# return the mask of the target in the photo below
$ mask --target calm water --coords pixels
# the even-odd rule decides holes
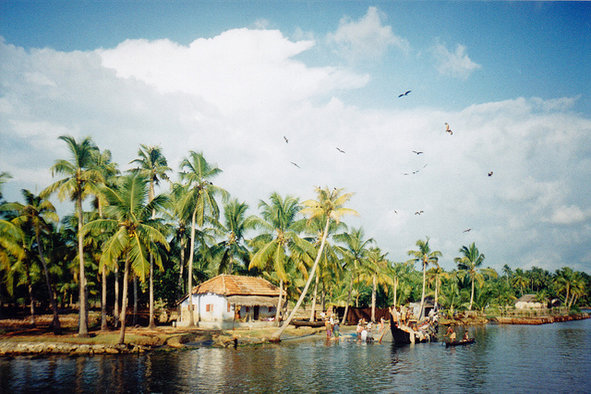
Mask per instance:
[[[232,349],[201,348],[187,351],[157,352],[139,356],[116,356],[29,358],[0,359],[0,392],[298,392],[406,392],[410,391],[483,392],[591,392],[591,318],[587,320],[538,326],[488,326],[469,329],[477,343],[468,346],[446,349],[442,343],[420,344],[396,348],[391,343],[373,344],[359,344],[355,342],[327,343],[320,339],[285,341],[280,345]]]

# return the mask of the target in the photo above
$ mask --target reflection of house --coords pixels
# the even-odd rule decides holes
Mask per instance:
[[[254,277],[231,275],[219,275],[193,288],[192,295],[192,302],[194,321],[199,327],[219,329],[228,329],[245,325],[271,325],[274,319],[277,305],[279,298],[280,290],[265,279]],[[189,322],[189,294],[181,300],[181,316],[178,326],[187,326]],[[284,291],[282,299],[286,299]]]
[[[544,307],[544,305],[542,302],[538,301],[535,294],[525,294],[516,301],[515,306],[516,309],[540,309]]]

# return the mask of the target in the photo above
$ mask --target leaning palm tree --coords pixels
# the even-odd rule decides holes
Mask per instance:
[[[147,179],[136,175],[124,176],[118,188],[105,187],[104,193],[108,204],[105,208],[107,218],[91,221],[83,227],[83,234],[92,231],[102,231],[113,234],[105,244],[101,258],[100,264],[107,264],[121,257],[125,260],[121,316],[121,327],[119,339],[119,343],[124,343],[125,337],[127,298],[130,269],[143,281],[149,272],[148,254],[152,254],[157,264],[161,266],[161,256],[159,252],[158,243],[166,250],[170,249],[162,231],[159,219],[153,219],[153,211],[161,209],[166,202],[166,198],[162,196],[155,197],[151,202],[147,202],[149,192]]]
[[[275,273],[279,282],[280,294],[276,310],[276,320],[278,323],[283,302],[282,297],[285,283],[288,279],[287,271],[289,264],[296,265],[300,262],[312,264],[312,260],[310,257],[312,246],[298,235],[303,229],[305,223],[297,218],[301,208],[298,198],[290,196],[282,197],[277,193],[272,193],[269,198],[269,202],[260,201],[259,206],[261,217],[256,220],[256,226],[262,229],[261,233],[249,242],[256,249],[249,263],[249,269],[255,268]]]
[[[50,327],[56,334],[61,334],[61,327],[57,305],[57,301],[55,293],[50,281],[48,267],[43,248],[42,234],[52,233],[53,229],[49,223],[50,222],[58,223],[59,219],[56,210],[52,203],[48,200],[35,195],[28,190],[23,189],[22,193],[25,201],[25,205],[17,202],[11,203],[7,203],[2,206],[2,210],[9,210],[15,212],[17,216],[11,221],[19,227],[31,227],[34,233],[37,252],[43,267],[44,277],[49,299],[53,314],[53,320]]]
[[[194,318],[191,291],[192,293],[193,264],[195,249],[195,234],[196,226],[202,227],[208,214],[213,218],[217,219],[219,216],[219,208],[215,196],[221,193],[225,200],[227,197],[227,192],[223,189],[212,184],[210,180],[222,172],[218,167],[214,166],[207,162],[202,153],[198,153],[190,151],[189,156],[182,161],[180,165],[182,171],[180,177],[188,188],[188,192],[183,199],[183,211],[191,214],[191,231],[189,255],[188,270],[188,288],[189,296],[188,300],[189,308],[189,325],[194,327]]]
[[[482,264],[486,256],[480,252],[474,242],[468,247],[464,246],[459,250],[464,256],[454,258],[454,260],[457,264],[459,269],[465,271],[469,276],[471,280],[471,292],[469,310],[472,310],[474,298],[475,281],[483,282],[483,276],[479,272],[479,268]],[[485,269],[480,271],[486,272],[492,276],[496,276],[496,271],[493,275],[492,269]]]
[[[422,280],[422,291],[420,307],[419,318],[420,319],[424,318],[424,303],[425,295],[426,273],[427,265],[436,263],[441,255],[442,255],[440,251],[431,251],[429,244],[429,239],[427,236],[426,241],[420,240],[416,241],[416,246],[418,246],[418,250],[412,250],[408,251],[408,255],[415,256],[411,261],[417,262],[422,264],[423,279]]]
[[[141,175],[149,180],[149,187],[148,202],[152,201],[155,196],[154,184],[159,184],[161,179],[169,179],[166,173],[172,170],[167,164],[167,161],[159,146],[148,146],[141,144],[138,153],[139,158],[132,160],[129,164],[137,164],[137,167],[132,169],[131,172]],[[153,281],[154,263],[151,254],[149,258],[150,264],[149,287],[149,328],[155,328],[154,313],[154,289]],[[155,210],[151,214],[155,216]]]
[[[63,201],[66,197],[75,201],[76,213],[78,220],[78,249],[79,271],[79,328],[78,335],[82,337],[88,336],[87,315],[86,284],[84,257],[84,237],[81,230],[83,226],[83,201],[91,192],[95,184],[102,179],[100,172],[93,168],[93,157],[99,150],[89,136],[78,143],[74,137],[67,136],[58,137],[65,142],[72,156],[72,161],[57,160],[52,167],[52,175],[63,174],[64,178],[50,185],[40,194],[43,199],[57,191],[59,199]]]
[[[321,256],[328,235],[329,225],[332,220],[339,222],[342,216],[346,214],[350,214],[359,215],[356,211],[352,209],[343,207],[343,205],[349,201],[353,193],[348,193],[342,194],[343,189],[337,189],[335,188],[331,190],[327,187],[322,188],[316,187],[317,200],[307,200],[302,203],[305,208],[301,211],[304,215],[308,216],[310,220],[316,217],[326,217],[326,223],[322,235],[321,243],[307,281],[297,302],[288,318],[273,336],[273,340],[278,340],[285,329],[290,323],[306,295],[311,282],[313,278]]]
[[[358,278],[360,270],[367,264],[367,255],[369,246],[375,242],[373,238],[365,239],[364,229],[360,227],[347,232],[335,235],[334,238],[345,245],[344,247],[339,247],[339,251],[343,255],[345,266],[344,268],[349,270],[349,278],[348,295],[342,322],[341,324],[345,324],[348,312],[349,305],[351,304],[353,289],[353,284],[356,279],[358,284],[359,282]]]

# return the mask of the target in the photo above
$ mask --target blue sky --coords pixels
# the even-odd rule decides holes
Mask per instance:
[[[418,2],[306,1],[192,2],[188,1],[60,2],[0,1],[0,171],[9,171],[14,178],[4,186],[6,198],[18,200],[20,187],[39,191],[52,180],[47,167],[66,154],[57,135],[92,136],[101,149],[110,149],[123,170],[136,154],[139,144],[160,144],[174,168],[189,150],[201,151],[225,171],[218,182],[256,211],[257,202],[274,191],[310,199],[315,185],[341,187],[356,193],[351,205],[362,215],[349,223],[363,228],[394,261],[403,261],[416,240],[429,235],[433,248],[443,251],[443,267],[450,270],[461,246],[475,241],[492,267],[540,267],[551,270],[567,265],[591,273],[591,143],[591,77],[591,4],[568,2]],[[445,134],[444,122],[449,122],[455,134]],[[409,96],[396,97],[408,89]],[[417,157],[411,150],[425,151]]]

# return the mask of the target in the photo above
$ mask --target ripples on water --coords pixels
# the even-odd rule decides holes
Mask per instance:
[[[537,326],[488,326],[469,329],[477,343],[468,346],[446,349],[442,343],[420,344],[413,346],[395,347],[391,343],[375,344],[361,344],[354,342],[327,343],[321,340],[286,341],[280,345],[271,345],[233,349],[202,348],[188,351],[156,352],[138,356],[59,357],[0,359],[0,392],[288,392],[405,392],[409,391],[500,392],[591,392],[591,320]]]

